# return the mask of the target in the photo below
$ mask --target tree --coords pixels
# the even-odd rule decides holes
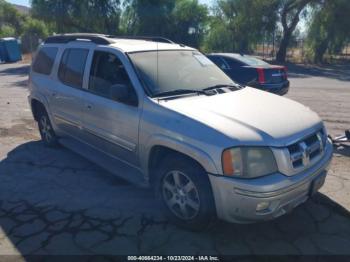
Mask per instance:
[[[125,0],[124,24],[124,29],[127,34],[134,35],[146,35],[170,37],[171,35],[170,31],[171,27],[171,13],[175,6],[175,1],[171,0]]]
[[[117,34],[119,31],[119,26],[121,13],[120,4],[119,0],[90,0],[88,4],[86,4],[86,1],[79,1],[75,0],[73,6],[73,12],[71,18],[74,24],[78,25],[82,28],[86,27],[85,28],[84,32],[97,32],[109,34]]]
[[[204,5],[199,4],[197,0],[127,0],[125,3],[125,9],[122,20],[122,31],[129,35],[154,36],[161,36],[169,38],[177,42],[186,44],[191,46],[198,47],[204,35],[208,14],[208,8]]]
[[[276,10],[279,3],[277,0],[219,0],[214,10],[214,16],[211,18],[210,31],[205,45],[207,49],[217,51],[221,50],[226,51],[242,52],[246,53],[251,51],[253,45],[263,39],[267,34],[271,34],[275,31],[277,19],[277,14]]]
[[[5,33],[4,30],[6,30],[6,35],[7,34],[11,34],[11,36],[19,36],[22,32],[22,27],[25,17],[25,16],[19,13],[12,5],[8,3],[3,0],[0,0],[0,28],[3,34]]]
[[[32,10],[34,17],[54,24],[55,28],[58,33],[73,32],[81,31],[84,32],[97,32],[109,34],[116,34],[119,30],[119,23],[120,13],[121,13],[119,0],[89,0],[88,2],[81,0],[58,0],[54,1],[40,0],[32,0]]]
[[[16,35],[16,31],[14,27],[8,25],[4,25],[0,27],[0,38],[8,37],[12,37]]]
[[[63,33],[68,30],[72,30],[72,26],[76,30],[79,25],[74,24],[71,18],[74,1],[70,0],[59,0],[55,1],[37,0],[32,0],[31,4],[32,6],[32,13],[34,18],[40,19],[48,23],[53,23],[54,26],[57,33]],[[81,29],[83,28],[78,28]]]
[[[308,32],[307,42],[308,50],[308,55],[311,56],[312,61],[316,63],[323,63],[325,52],[335,53],[340,52],[348,42],[350,39],[350,33],[349,29],[350,25],[350,18],[348,14],[350,13],[350,2],[347,0],[328,0],[314,8],[314,14],[312,22]]]
[[[22,50],[25,52],[33,52],[37,47],[40,43],[40,40],[43,40],[49,36],[49,30],[45,23],[42,21],[36,19],[28,18],[25,23],[23,27],[23,33],[21,37],[22,41]]]
[[[208,19],[208,10],[207,6],[199,4],[197,0],[177,0],[171,14],[171,36],[174,41],[198,48],[203,38],[205,32]]]
[[[280,62],[285,62],[287,53],[287,49],[293,34],[300,20],[300,17],[303,11],[306,12],[306,8],[308,5],[317,0],[280,0],[280,5],[279,10],[282,27],[283,30],[282,37],[280,44],[279,49],[276,56],[276,60]],[[306,15],[306,13],[303,14]]]

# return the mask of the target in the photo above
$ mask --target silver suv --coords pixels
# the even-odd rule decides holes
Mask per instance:
[[[118,176],[142,186],[152,186],[170,218],[183,226],[198,229],[206,225],[216,217],[231,222],[245,223],[276,218],[290,211],[316,193],[324,183],[328,166],[332,157],[332,147],[323,124],[319,117],[308,108],[294,101],[235,83],[199,51],[183,45],[176,44],[166,39],[143,38],[135,39],[86,34],[69,34],[49,37],[40,47],[31,68],[29,101],[43,141],[50,147],[59,143],[80,154]]]

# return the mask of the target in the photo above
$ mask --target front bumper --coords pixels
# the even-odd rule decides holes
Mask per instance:
[[[220,219],[230,222],[247,223],[274,219],[289,212],[297,206],[304,202],[314,193],[318,191],[323,184],[332,158],[333,149],[331,143],[328,141],[323,158],[316,164],[307,170],[294,176],[288,176],[278,173],[263,177],[254,179],[241,179],[210,175],[209,176],[213,191],[217,214]],[[260,210],[258,206],[268,206]]]

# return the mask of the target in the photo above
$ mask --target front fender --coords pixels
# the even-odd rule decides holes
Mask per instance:
[[[149,168],[148,165],[151,151],[154,146],[163,146],[183,154],[197,161],[208,173],[217,174],[218,170],[209,154],[199,148],[180,140],[175,139],[175,138],[159,134],[160,135],[155,135],[150,138],[146,144],[146,145],[139,149],[143,152],[140,152],[141,159],[141,164],[146,172],[148,178],[149,176],[148,172]]]

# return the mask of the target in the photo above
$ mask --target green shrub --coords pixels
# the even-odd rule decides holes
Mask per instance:
[[[23,33],[21,37],[22,43],[22,49],[24,53],[31,52],[35,51],[39,44],[40,44],[40,40],[44,40],[49,34],[49,30],[45,23],[42,21],[36,19],[28,18],[25,22],[23,28]]]
[[[15,37],[16,33],[16,31],[14,27],[7,25],[3,25],[2,27],[1,25],[0,32],[0,38],[9,37]]]

